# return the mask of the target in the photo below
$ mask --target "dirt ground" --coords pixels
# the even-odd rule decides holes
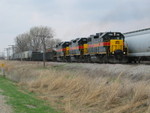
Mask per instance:
[[[5,100],[6,96],[5,98],[4,96],[0,94],[0,113],[12,113],[12,110],[10,106],[6,104],[6,98]],[[2,92],[1,89],[0,92]]]

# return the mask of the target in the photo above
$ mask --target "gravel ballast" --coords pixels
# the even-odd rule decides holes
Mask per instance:
[[[75,71],[82,71],[86,73],[84,74],[94,77],[101,77],[99,76],[106,77],[115,77],[119,76],[130,79],[135,81],[142,80],[150,80],[150,65],[140,64],[106,64],[90,63],[62,63],[54,62],[50,62],[47,64],[52,65],[56,67],[63,67],[63,69],[65,69]]]

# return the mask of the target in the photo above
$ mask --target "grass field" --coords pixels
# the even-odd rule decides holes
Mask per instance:
[[[59,113],[57,112],[49,106],[47,105],[49,104],[45,104],[47,103],[43,101],[35,98],[35,95],[31,94],[33,93],[29,93],[26,91],[20,90],[20,88],[14,83],[13,83],[10,81],[2,77],[0,77],[0,89],[3,90],[2,94],[8,97],[7,103],[11,105],[14,111],[14,113]]]
[[[31,92],[34,92],[40,98],[49,102],[52,106],[65,112],[66,113],[150,113],[150,82],[143,79],[136,81],[132,81],[131,79],[123,78],[121,77],[121,73],[113,77],[106,76],[94,76],[96,77],[86,76],[90,74],[77,70],[71,70],[65,69],[64,64],[59,66],[49,65],[45,68],[42,68],[42,64],[34,62],[7,62],[6,74],[7,73],[6,77],[12,80],[17,82],[19,86],[26,89]]]

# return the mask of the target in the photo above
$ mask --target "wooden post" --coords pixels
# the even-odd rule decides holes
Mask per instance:
[[[5,65],[6,64],[1,64],[1,69],[3,77],[5,77],[5,67],[4,69]]]
[[[1,68],[3,77],[5,78],[5,69],[3,67]]]
[[[46,46],[45,41],[45,37],[43,37],[43,65],[44,69],[46,66],[45,62],[46,64]]]

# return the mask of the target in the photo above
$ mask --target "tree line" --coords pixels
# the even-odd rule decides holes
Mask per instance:
[[[54,30],[53,32],[52,28],[45,26],[35,26],[37,27],[33,27],[29,30],[30,31],[25,33],[19,34],[20,35],[16,36],[15,41],[15,46],[14,46],[15,48],[14,49],[16,53],[26,51],[32,51],[36,52],[43,51],[43,38],[45,38],[44,41],[46,48],[46,49],[50,49],[51,50],[55,47],[57,43],[61,42],[61,40],[59,39],[54,39]]]

